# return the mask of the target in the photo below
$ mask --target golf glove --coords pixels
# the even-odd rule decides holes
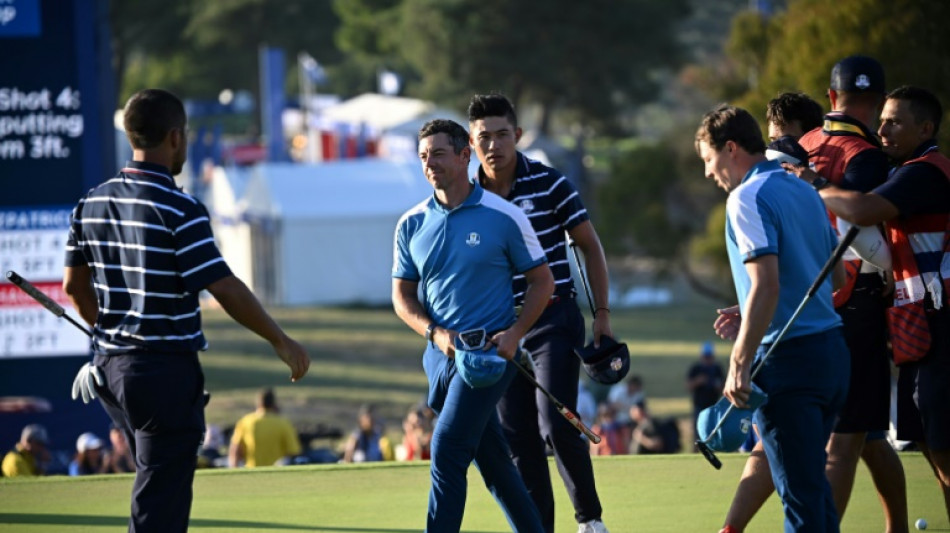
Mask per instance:
[[[104,386],[104,379],[102,373],[96,366],[91,363],[86,363],[81,368],[74,379],[71,396],[73,400],[77,400],[81,394],[82,401],[87,404],[96,399],[97,396],[94,385]]]

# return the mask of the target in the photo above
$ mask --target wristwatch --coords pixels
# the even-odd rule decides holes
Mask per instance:
[[[822,176],[818,175],[811,183],[815,190],[819,191],[825,188],[832,183],[826,178]]]
[[[436,326],[436,322],[430,322],[425,331],[425,337],[426,341],[431,342],[433,341],[433,337]]]

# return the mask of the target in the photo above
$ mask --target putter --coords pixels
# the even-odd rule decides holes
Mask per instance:
[[[66,313],[65,309],[47,295],[41,291],[14,271],[6,271],[6,278],[12,283],[22,290],[54,315],[65,319],[89,337],[93,338],[93,332]],[[210,394],[207,390],[203,390],[203,402],[206,407],[210,399]]]
[[[798,317],[805,306],[814,295],[856,236],[859,228],[852,226],[845,236],[839,243],[811,285],[803,299],[776,338],[768,350],[760,360],[751,373],[750,380],[754,379],[790,327]],[[706,439],[697,439],[694,444],[708,461],[717,469],[721,469],[722,464],[708,444],[708,442],[719,430],[731,411],[735,408],[734,403],[730,405]]]

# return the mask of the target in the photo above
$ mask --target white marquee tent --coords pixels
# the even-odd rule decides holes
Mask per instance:
[[[272,163],[242,168],[219,168],[215,170],[207,200],[217,239],[223,255],[236,275],[246,282],[256,294],[269,304],[287,306],[357,304],[380,305],[390,302],[394,228],[401,214],[433,193],[417,162],[410,164],[377,159],[363,159],[309,165]]]

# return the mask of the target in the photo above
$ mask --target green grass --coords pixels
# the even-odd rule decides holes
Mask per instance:
[[[375,403],[390,431],[397,433],[401,430],[400,421],[410,406],[426,397],[426,381],[421,365],[422,339],[402,323],[390,309],[297,308],[271,310],[277,321],[307,348],[313,361],[309,374],[298,383],[290,384],[289,372],[273,354],[268,344],[233,322],[219,309],[204,312],[204,326],[211,348],[200,355],[206,376],[206,386],[213,396],[207,410],[208,421],[226,427],[253,408],[255,391],[264,386],[275,387],[282,410],[301,431],[312,431],[319,425],[335,427],[348,432],[354,425],[357,410],[361,403]],[[656,415],[688,417],[690,406],[684,383],[687,369],[699,352],[702,342],[713,339],[714,305],[699,301],[677,306],[614,311],[612,318],[615,335],[629,343],[632,358],[631,372],[643,376],[651,408]],[[606,397],[607,387],[594,383],[590,388],[598,398]],[[730,346],[718,342],[717,347],[721,363],[725,361]]]
[[[427,462],[362,465],[333,465],[237,470],[202,470],[197,473],[190,530],[208,533],[301,531],[351,533],[409,533],[423,530],[429,480]],[[745,457],[739,454],[722,454],[723,470],[716,471],[698,455],[594,457],[598,488],[605,509],[604,520],[613,532],[694,532],[718,530],[731,500]],[[45,533],[114,532],[125,531],[132,475],[73,478],[0,479],[0,529],[6,533]],[[926,516],[933,531],[950,529],[932,473],[919,453],[901,453],[907,474],[910,521]],[[841,531],[859,533],[884,530],[882,514],[868,474],[862,465],[859,470],[854,491]],[[469,471],[469,490],[463,532],[500,533],[510,529],[473,468]],[[752,521],[748,533],[781,531],[782,517],[778,499],[773,497]],[[572,510],[552,464],[552,475],[556,478],[557,533],[576,532]]]

